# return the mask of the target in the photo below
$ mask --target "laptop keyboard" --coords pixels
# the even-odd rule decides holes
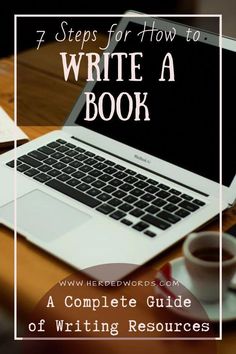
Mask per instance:
[[[47,144],[22,156],[17,159],[17,171],[62,193],[120,222],[125,225],[145,234],[150,237],[154,237],[158,235],[158,230],[165,230],[205,205],[203,201],[181,192],[155,180],[143,175],[105,158],[68,142],[62,139],[58,139]],[[13,169],[14,166],[14,160],[5,164]]]

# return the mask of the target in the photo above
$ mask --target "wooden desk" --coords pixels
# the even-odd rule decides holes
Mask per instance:
[[[63,81],[58,63],[47,61],[47,54],[54,50],[54,44],[50,44],[41,51],[41,57],[33,58],[35,51],[28,51],[20,55],[18,63],[20,68],[20,74],[25,76],[21,84],[22,91],[19,96],[21,108],[19,114],[23,116],[29,115],[37,119],[46,115],[50,122],[54,120],[54,114],[61,120],[68,114],[75,100],[84,84],[83,76],[79,84],[67,83]],[[45,293],[60,280],[71,274],[73,270],[68,266],[54,258],[20,238],[17,245],[18,251],[18,298],[21,315],[27,314],[38,302]],[[0,262],[0,279],[2,300],[5,305],[11,307],[13,296],[13,232],[0,225],[0,243],[2,255]],[[13,117],[13,57],[0,60],[1,90],[0,95],[1,105]],[[157,342],[140,342],[137,348],[131,343],[120,342],[120,345],[100,341],[97,348],[110,350],[114,353],[126,352],[127,349],[131,350],[135,348],[141,353],[148,350],[158,350],[159,354],[167,353]],[[235,354],[235,333],[234,323],[230,323],[224,330],[224,340],[217,343],[218,353]],[[149,263],[154,267],[158,268],[169,260],[181,255],[181,242]],[[55,126],[49,125],[35,126],[23,126],[23,129],[31,140],[56,128]],[[236,222],[236,207],[223,214],[223,229],[225,230]],[[188,341],[174,344],[176,342],[169,343],[169,349],[178,345],[182,347],[182,353],[194,350]],[[217,229],[217,222],[212,222],[206,229]],[[42,104],[41,97],[42,91],[49,99]],[[47,71],[42,69],[46,59]],[[199,344],[194,347],[200,349]]]

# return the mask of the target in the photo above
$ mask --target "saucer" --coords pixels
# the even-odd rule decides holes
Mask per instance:
[[[193,291],[190,277],[186,269],[183,256],[171,261],[167,264],[162,267],[158,272],[158,277],[165,275],[166,274],[162,274],[162,270],[167,267],[169,268],[169,273],[168,277],[178,281],[185,288],[194,296],[194,291]],[[222,321],[224,322],[231,321],[236,319],[236,292],[228,290],[228,291],[222,303]],[[208,303],[198,300],[205,312],[211,322],[219,322],[219,303]],[[203,315],[201,311],[192,313],[193,312],[186,312],[181,309],[177,308],[173,308],[174,311],[180,315],[187,317],[198,320],[204,320]],[[162,288],[158,287],[158,291],[166,292],[170,290],[165,285],[164,289],[162,285]]]

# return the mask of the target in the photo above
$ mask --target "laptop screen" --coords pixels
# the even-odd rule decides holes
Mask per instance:
[[[127,37],[126,42],[120,41],[116,46],[114,52],[123,52],[127,53],[142,52],[141,64],[138,76],[142,76],[142,81],[129,81],[130,74],[130,63],[122,66],[123,81],[117,81],[117,61],[113,60],[109,62],[109,81],[97,81],[92,90],[96,98],[95,102],[98,103],[98,99],[103,92],[110,92],[116,99],[121,92],[127,92],[132,100],[133,110],[129,120],[123,122],[118,118],[116,109],[110,121],[105,121],[98,117],[92,121],[86,121],[86,106],[85,104],[76,120],[76,123],[118,141],[214,181],[219,183],[219,123],[220,119],[219,108],[219,47],[199,41],[186,41],[186,38],[177,34],[174,41],[150,41],[150,37],[145,37],[141,43],[138,36]],[[235,174],[235,164],[229,160],[233,150],[232,143],[235,139],[235,121],[233,114],[234,91],[232,87],[236,81],[235,61],[236,53],[227,50],[223,50],[223,157],[223,184],[229,186]],[[144,121],[140,114],[140,121],[135,121],[135,107],[134,92],[148,92],[145,103],[148,107],[150,120]],[[165,74],[167,81],[160,81],[163,59],[168,51],[173,58],[175,81],[168,81],[168,69]],[[143,29],[143,25],[129,22],[126,29],[138,34]],[[127,116],[131,101],[126,97],[122,99],[121,110]],[[111,107],[109,99],[103,99],[103,112],[106,117],[110,115]]]

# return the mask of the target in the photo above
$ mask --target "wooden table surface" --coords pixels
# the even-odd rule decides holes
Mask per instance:
[[[26,116],[32,124],[21,127],[31,140],[55,129],[58,122],[62,122],[70,111],[85,82],[85,72],[81,77],[78,83],[69,82],[65,83],[62,76],[62,69],[59,62],[51,57],[51,53],[58,51],[54,42],[42,48],[35,57],[35,50],[29,50],[19,55],[18,62],[18,71],[20,79],[18,102],[18,121],[23,122]],[[32,245],[22,238],[19,238],[17,246],[18,256],[18,299],[22,317],[30,312],[44,294],[60,280],[75,272],[70,267]],[[7,306],[12,307],[13,291],[13,232],[0,225],[0,245],[1,249],[0,268],[0,278],[2,302]],[[0,59],[0,82],[1,86],[0,95],[1,106],[13,117],[13,104],[14,100],[13,83],[13,57]],[[207,342],[201,344],[185,341],[166,344],[146,342],[141,341],[136,350],[141,353],[150,349],[162,354],[167,352],[172,353],[172,349],[179,347],[183,353],[204,351],[207,347]],[[235,354],[236,343],[235,339],[236,331],[234,322],[224,327],[223,341],[217,341],[217,352],[224,354]],[[181,255],[181,242],[163,254],[155,258],[150,264],[156,268],[160,268],[164,263]],[[109,348],[113,353],[125,352],[128,348],[135,348],[134,344],[122,342],[117,346],[117,342],[107,344],[100,340],[98,348],[106,350]],[[236,222],[236,207],[224,213],[223,220],[223,230],[227,229]],[[209,224],[206,229],[217,230],[219,224],[215,221]],[[46,124],[40,125],[36,123],[40,120]],[[70,43],[65,50],[71,51]],[[105,39],[101,37],[101,44]],[[216,353],[216,349],[212,352]]]

